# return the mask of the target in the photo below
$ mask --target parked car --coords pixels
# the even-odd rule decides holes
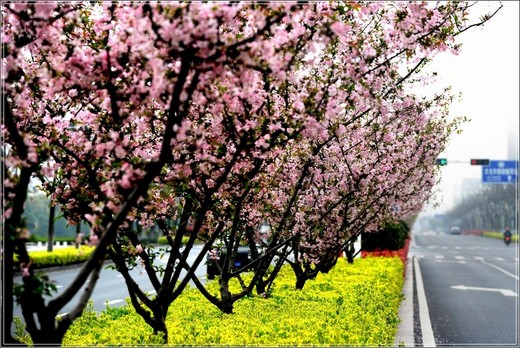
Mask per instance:
[[[224,247],[219,248],[215,246],[214,250],[219,258],[218,261],[213,259],[210,251],[207,256],[207,279],[213,279],[220,274],[219,269],[216,262],[222,267],[223,263],[226,253],[226,248]],[[234,262],[234,268],[238,269],[246,265],[251,262],[251,257],[249,248],[245,246],[239,246],[237,252]]]

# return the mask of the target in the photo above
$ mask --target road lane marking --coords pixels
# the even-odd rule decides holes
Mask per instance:
[[[414,266],[416,283],[418,300],[420,321],[422,336],[422,342],[424,347],[436,347],[434,336],[430,319],[426,296],[424,290],[424,286],[419,266],[418,258],[414,257]]]
[[[445,263],[447,262],[448,263],[452,262],[453,263],[465,264],[467,262],[465,261],[449,260],[435,260],[435,262],[442,263],[440,262]]]
[[[494,259],[498,261],[505,261],[505,259],[501,257],[495,257]]]
[[[445,257],[442,255],[436,255],[435,258],[438,259],[442,259]]]
[[[464,260],[464,257],[462,256],[455,256],[455,259],[458,260]]]
[[[501,272],[517,280],[519,280],[519,278],[518,276],[507,271],[500,267],[490,263],[486,262],[483,257],[476,257],[474,258],[485,264],[496,269]]]
[[[502,295],[507,296],[516,297],[517,295],[514,291],[507,289],[490,288],[476,287],[472,287],[461,285],[457,285],[459,286],[451,286],[451,288],[464,291],[469,290],[479,291],[496,292],[500,292]]]
[[[118,303],[124,302],[124,300],[122,299],[115,299],[117,300],[105,301],[105,305],[112,305]]]

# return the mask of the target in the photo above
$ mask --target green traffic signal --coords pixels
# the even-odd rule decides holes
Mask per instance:
[[[436,163],[434,164],[443,166],[447,165],[448,161],[446,158],[438,158],[437,160],[436,158]]]

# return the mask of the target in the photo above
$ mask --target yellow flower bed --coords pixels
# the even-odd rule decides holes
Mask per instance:
[[[244,298],[235,303],[234,314],[224,314],[211,304],[195,289],[188,289],[172,304],[167,319],[169,338],[168,345],[206,346],[211,345],[250,346],[266,345],[271,346],[291,345],[302,346],[329,345],[354,346],[389,346],[393,345],[399,322],[398,309],[402,298],[401,291],[403,283],[403,263],[398,257],[372,257],[355,260],[354,264],[349,264],[342,258],[328,274],[320,274],[316,279],[308,281],[302,291],[294,290],[295,278],[289,266],[283,269],[269,298],[265,299],[256,295]],[[128,346],[161,344],[160,337],[154,336],[153,331],[131,306],[110,308],[98,315],[88,309],[79,320],[74,322],[63,341],[63,346],[108,346],[119,345]],[[216,280],[207,285],[212,294],[219,290]],[[233,283],[233,287],[238,287],[238,283]]]
[[[486,231],[481,234],[485,237],[489,237],[499,239],[504,239],[503,232],[500,232]],[[519,238],[518,234],[512,234],[511,241],[514,242],[518,242],[518,238]]]
[[[86,261],[94,249],[94,247],[88,246],[81,246],[77,249],[74,247],[68,247],[56,249],[50,252],[45,250],[30,251],[29,255],[32,261],[33,266],[36,268],[59,266],[82,262]],[[18,262],[18,255],[14,254],[14,258],[15,262]]]

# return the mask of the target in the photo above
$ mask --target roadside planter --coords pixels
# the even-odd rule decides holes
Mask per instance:
[[[208,301],[195,289],[187,289],[171,306],[167,319],[169,338],[168,345],[206,346],[223,345],[239,346],[324,345],[358,346],[393,345],[399,322],[398,310],[401,301],[403,263],[396,257],[370,257],[357,260],[351,265],[344,259],[339,259],[335,267],[327,274],[319,274],[316,279],[307,282],[303,290],[294,290],[295,278],[290,267],[284,267],[269,297],[265,298],[255,295],[241,299],[235,304],[235,314],[224,314]],[[120,345],[153,345],[162,342],[138,314],[130,307],[109,308],[98,315],[91,311],[86,311],[71,327],[63,341],[63,346]],[[212,281],[207,284],[208,291],[218,294],[218,282]],[[237,280],[230,285],[236,288],[240,286]]]

